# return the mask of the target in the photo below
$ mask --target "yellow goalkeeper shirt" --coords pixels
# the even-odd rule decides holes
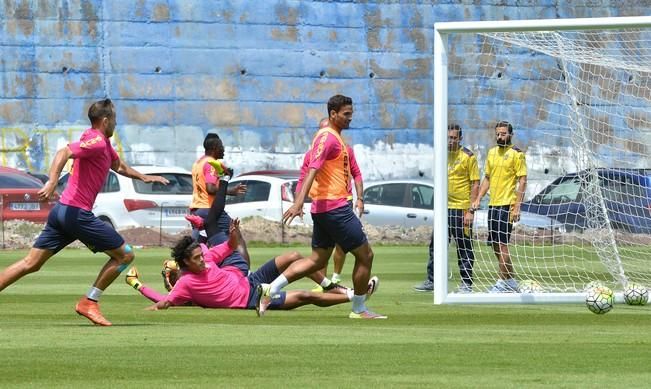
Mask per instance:
[[[477,181],[480,179],[478,165],[476,156],[468,149],[464,147],[460,147],[456,152],[448,152],[448,208],[453,209],[468,209],[470,206],[470,196],[472,181]]]
[[[489,187],[490,195],[489,206],[496,206],[513,205],[516,201],[516,185],[519,177],[528,175],[524,151],[512,145],[504,147],[496,146],[490,149],[487,156],[485,170],[485,176],[489,178]]]

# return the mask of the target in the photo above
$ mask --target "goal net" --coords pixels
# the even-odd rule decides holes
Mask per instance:
[[[502,119],[514,126],[513,143],[526,154],[528,184],[520,221],[514,225],[508,246],[511,260],[521,293],[489,293],[499,276],[498,262],[489,239],[487,195],[476,213],[471,235],[473,244],[472,293],[460,293],[461,279],[454,238],[448,243],[446,190],[435,194],[435,303],[524,302],[572,302],[582,300],[587,283],[598,282],[620,292],[629,281],[651,286],[651,80],[651,17],[459,23],[438,23],[435,28],[435,93],[434,164],[435,188],[447,186],[447,124],[457,123],[463,130],[462,145],[470,149],[477,157],[482,179],[488,150],[495,146],[495,124]]]

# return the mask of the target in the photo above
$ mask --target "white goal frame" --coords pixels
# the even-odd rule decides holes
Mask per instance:
[[[434,186],[434,215],[433,222],[434,244],[434,304],[478,304],[513,303],[517,304],[544,303],[576,303],[586,301],[583,293],[535,293],[531,294],[509,293],[483,293],[461,294],[448,293],[448,236],[447,213],[441,210],[447,210],[447,138],[448,72],[447,39],[449,34],[458,33],[510,32],[517,31],[546,31],[639,28],[651,28],[651,17],[615,17],[611,18],[556,19],[504,21],[453,22],[434,23],[434,56],[433,60],[434,76],[433,140],[434,146],[433,170]],[[623,302],[622,293],[615,293],[615,302]]]

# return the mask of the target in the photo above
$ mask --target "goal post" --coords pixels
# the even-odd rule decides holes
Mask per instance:
[[[433,160],[434,192],[434,303],[568,303],[585,301],[584,286],[593,280],[615,289],[616,301],[623,301],[621,290],[630,280],[651,286],[651,251],[645,248],[651,243],[651,233],[638,225],[651,209],[651,202],[644,205],[646,189],[636,177],[651,173],[651,94],[651,17],[604,18],[461,22],[447,22],[434,24],[434,99],[433,122],[434,156]],[[488,234],[476,215],[472,233],[475,258],[473,273],[473,293],[454,293],[459,280],[454,239],[449,244],[447,202],[448,175],[447,126],[451,123],[459,124],[463,130],[463,143],[477,155],[481,178],[488,149],[494,146],[494,124],[501,120],[510,121],[515,127],[513,144],[522,146],[527,162],[529,183],[525,201],[540,201],[532,218],[549,222],[549,226],[527,225],[524,218],[514,228],[509,246],[517,280],[533,280],[539,288],[529,293],[487,293],[497,278],[497,260],[486,242]],[[549,193],[562,193],[555,198]]]

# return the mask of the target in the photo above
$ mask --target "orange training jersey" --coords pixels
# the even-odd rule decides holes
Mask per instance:
[[[338,133],[330,128],[326,127],[318,131],[315,136],[313,141],[312,148],[313,157],[324,151],[325,144],[327,137],[321,136],[326,132],[332,135],[339,143],[341,151],[336,158],[325,161],[317,173],[310,191],[309,196],[314,200],[326,200],[347,199],[349,191],[351,172],[350,174],[349,158],[346,146]]]
[[[192,167],[192,180],[193,188],[192,201],[190,205],[190,209],[201,208],[210,208],[214,199],[214,195],[209,194],[206,189],[206,180],[205,175],[206,165],[210,168],[213,175],[214,175],[214,168],[206,163],[210,161],[214,161],[214,158],[204,155],[195,162]]]

